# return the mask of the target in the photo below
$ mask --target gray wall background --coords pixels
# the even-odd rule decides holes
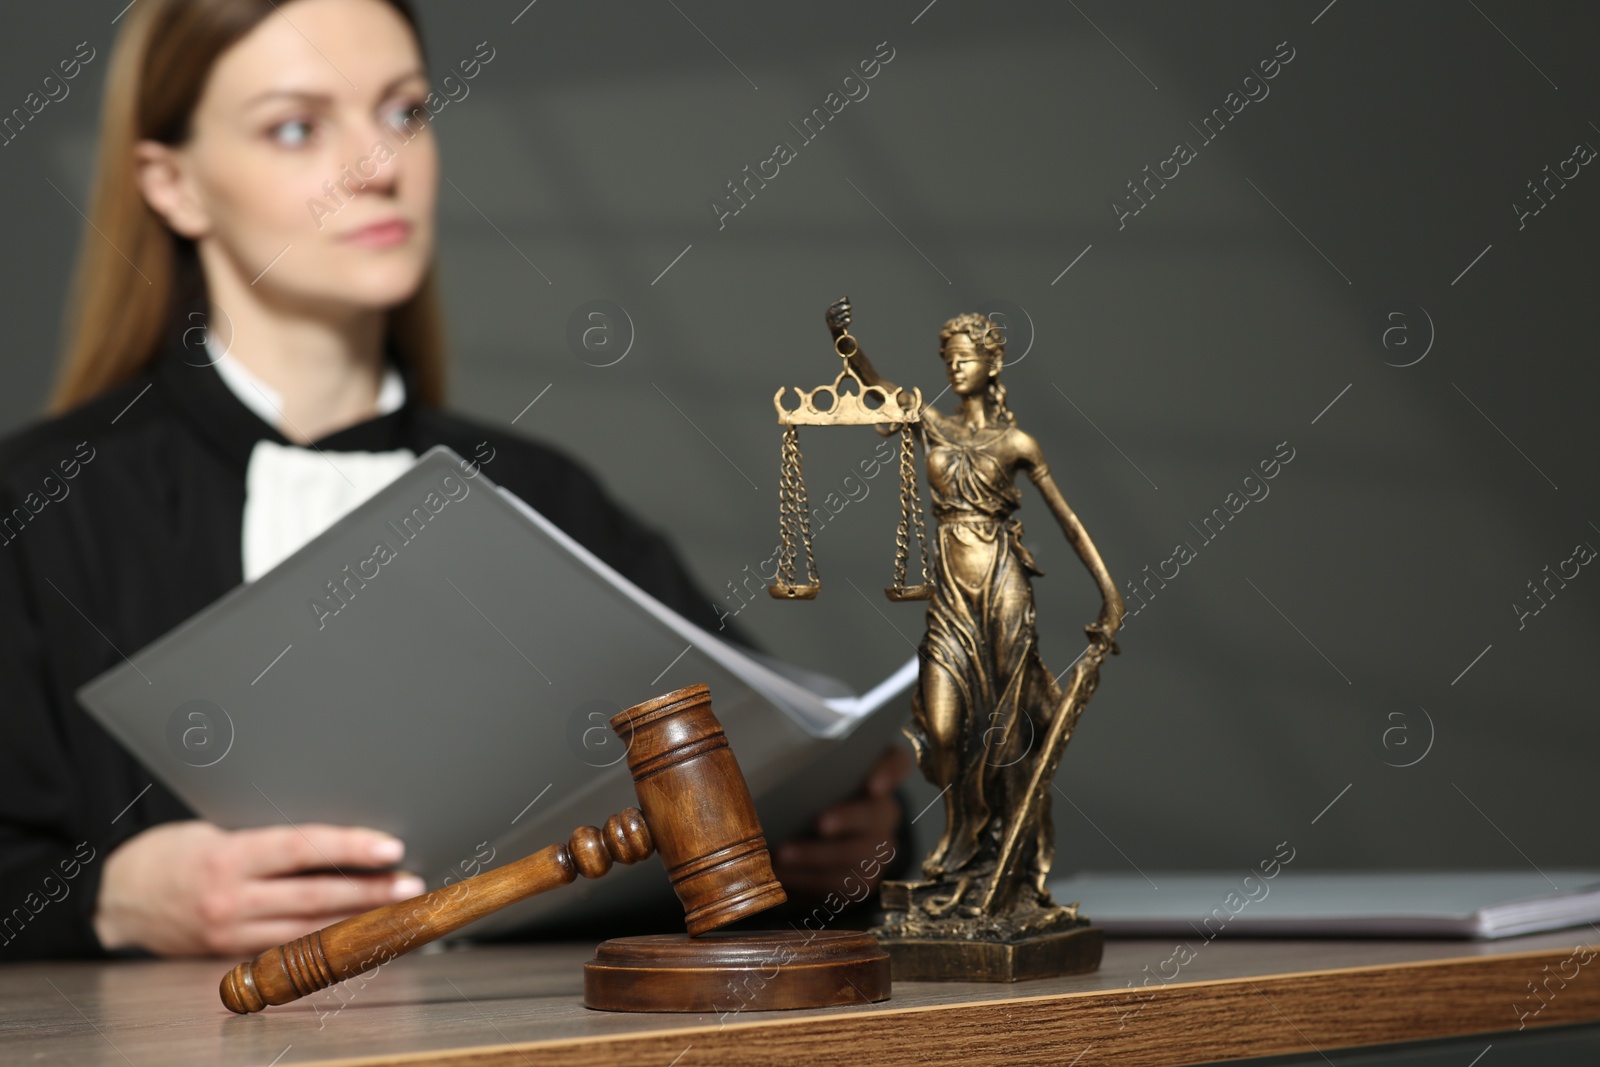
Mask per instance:
[[[1301,868],[1545,868],[1596,865],[1593,670],[1600,577],[1587,567],[1521,630],[1512,604],[1582,541],[1597,545],[1593,259],[1600,181],[1588,166],[1520,229],[1512,205],[1581,141],[1598,146],[1593,7],[1576,3],[1006,3],[666,3],[422,2],[435,78],[486,39],[498,56],[437,121],[445,158],[441,255],[455,350],[453,405],[572,450],[679,545],[710,596],[723,596],[772,552],[779,438],[769,399],[780,384],[815,386],[836,372],[821,311],[846,292],[857,303],[857,333],[880,367],[903,384],[942,389],[936,330],[952,314],[1002,301],[1023,313],[1011,326],[1010,399],[1121,582],[1188,542],[1198,554],[1130,623],[1059,774],[1059,869],[1248,868],[1289,839]],[[64,289],[91,174],[98,95],[120,0],[8,8],[0,41],[0,98],[7,110],[85,38],[101,57],[0,156],[7,239],[0,250],[8,351],[0,366],[0,431],[37,417],[53,365]],[[785,658],[867,687],[902,659],[920,634],[922,607],[885,602],[896,504],[892,468],[817,533],[824,594],[811,605],[755,599],[737,620]],[[1022,515],[1046,576],[1036,583],[1045,661],[1064,669],[1097,610],[1093,587],[1029,485]],[[819,503],[879,441],[868,429],[803,433],[812,501]],[[625,308],[634,343],[621,362],[568,346],[569,320],[595,298]],[[1285,440],[1295,459],[1210,545],[1191,529]],[[895,57],[810,145],[790,130],[884,40]],[[1285,40],[1296,55],[1211,145],[1191,129]],[[721,230],[707,202],[782,140],[799,155]],[[1200,149],[1194,161],[1121,230],[1109,204],[1183,140]]]

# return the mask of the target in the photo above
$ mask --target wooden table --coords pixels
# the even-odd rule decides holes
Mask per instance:
[[[899,983],[890,1002],[810,1011],[716,1015],[615,1015],[581,1007],[581,967],[593,948],[567,944],[486,947],[404,957],[339,998],[331,991],[254,1016],[232,1017],[218,1002],[216,987],[227,961],[128,961],[7,964],[0,967],[0,1059],[3,1063],[146,1065],[435,1064],[481,1067],[628,1064],[687,1067],[848,1061],[872,1067],[912,1064],[1166,1065],[1317,1051],[1461,1035],[1516,1031],[1520,1003],[1530,1029],[1600,1020],[1600,959],[1572,963],[1575,945],[1596,943],[1591,929],[1496,942],[1194,940],[1194,957],[1181,964],[1166,940],[1112,940],[1098,974],[1009,985]],[[1541,1011],[1527,984],[1577,970],[1571,980],[1550,979]]]

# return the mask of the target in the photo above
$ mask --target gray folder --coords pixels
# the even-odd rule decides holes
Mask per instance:
[[[435,887],[565,839],[577,825],[599,823],[634,800],[623,744],[605,726],[611,714],[670,689],[704,681],[754,794],[769,840],[783,840],[826,804],[850,794],[907,714],[901,695],[917,674],[915,656],[864,697],[840,696],[847,688],[745,651],[692,624],[626,580],[538,513],[442,445],[422,455],[414,466],[257,581],[240,587],[78,691],[83,706],[200,816],[226,828],[318,822],[376,827],[407,842],[405,865]],[[532,921],[591,917],[671,895],[658,860],[536,897],[472,928],[487,934]]]

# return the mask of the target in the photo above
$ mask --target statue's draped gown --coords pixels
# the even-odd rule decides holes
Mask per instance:
[[[922,422],[933,515],[935,519],[934,559],[937,587],[927,610],[927,631],[922,643],[924,683],[929,671],[947,673],[959,703],[956,778],[949,784],[953,799],[951,825],[924,865],[926,873],[943,871],[946,878],[983,877],[993,870],[1008,812],[1016,812],[1048,723],[1060,700],[1060,688],[1038,654],[1031,575],[1043,575],[1023,542],[1021,521],[1013,516],[1022,496],[1003,460],[987,449],[1010,431],[1004,426],[982,431],[970,442],[956,420],[947,418]],[[1016,869],[1019,881],[1033,883],[1041,891],[1054,847],[1049,803],[1042,804],[1037,833],[1022,841]],[[933,764],[922,684],[913,695],[913,727],[908,731],[925,774]]]

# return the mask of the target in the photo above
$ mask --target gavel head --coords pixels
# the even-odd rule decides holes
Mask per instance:
[[[611,717],[610,726],[629,746],[628,762],[648,831],[685,909],[688,934],[696,936],[784,902],[788,898],[772,871],[770,856],[749,789],[712,707],[707,685],[697,684],[658,696]]]

